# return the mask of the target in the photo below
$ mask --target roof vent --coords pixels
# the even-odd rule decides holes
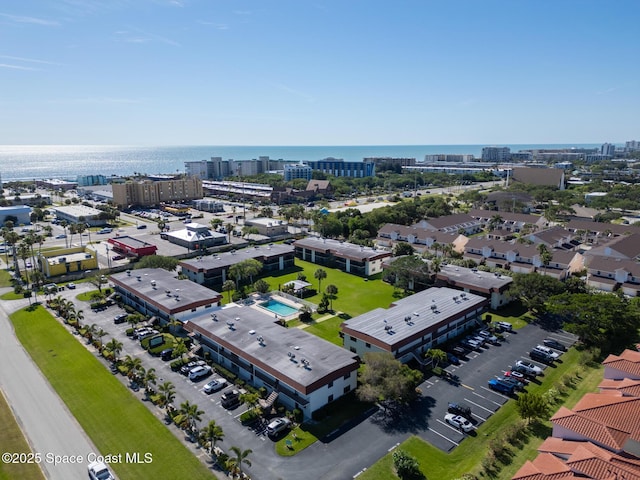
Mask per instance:
[[[251,336],[252,335],[256,333],[256,331],[252,329],[253,330],[249,330],[248,332]]]
[[[142,279],[143,278],[139,275],[136,277],[138,281],[141,281]]]
[[[289,358],[290,358],[293,362],[295,358],[295,354],[291,352],[288,352],[287,354]]]
[[[217,318],[217,314],[215,313],[213,313],[212,312],[211,317],[213,321],[217,321],[218,320]]]
[[[229,328],[229,329],[234,330],[234,324],[235,326],[234,322],[230,321],[228,321],[226,322]]]

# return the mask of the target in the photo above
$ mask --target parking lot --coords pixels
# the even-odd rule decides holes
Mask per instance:
[[[504,332],[504,340],[498,345],[490,345],[468,354],[467,358],[460,361],[460,365],[448,365],[445,370],[458,379],[454,381],[433,377],[426,380],[420,387],[424,398],[429,400],[429,421],[419,436],[436,447],[447,452],[457,447],[464,438],[475,433],[466,434],[445,422],[444,418],[447,413],[448,402],[459,402],[471,407],[471,422],[477,427],[484,422],[512,397],[507,396],[490,389],[487,383],[490,379],[502,376],[519,360],[530,362],[544,369],[554,367],[530,360],[528,352],[538,344],[542,344],[545,338],[552,338],[567,346],[575,343],[576,337],[566,332],[548,332],[535,325],[529,325],[515,332]],[[535,378],[532,382],[541,382]]]

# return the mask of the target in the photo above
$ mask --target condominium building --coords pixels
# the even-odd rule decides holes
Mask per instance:
[[[499,162],[506,162],[510,161],[511,157],[510,147],[500,147],[492,146],[490,147],[482,147],[482,161]]]
[[[125,208],[131,206],[153,206],[165,203],[187,202],[193,200],[203,198],[203,190],[201,178],[194,176],[190,176],[167,180],[153,181],[147,179],[140,181],[129,181],[125,183],[117,184],[112,184],[113,194],[113,201],[116,206],[120,208]]]
[[[312,168],[308,165],[300,162],[293,164],[288,164],[284,166],[284,180],[289,181],[300,178],[307,180],[311,180],[312,176]]]

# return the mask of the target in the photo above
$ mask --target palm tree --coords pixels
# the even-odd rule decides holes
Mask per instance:
[[[172,382],[167,381],[158,386],[158,391],[160,395],[160,400],[161,406],[165,407],[173,402],[175,398],[175,387]]]
[[[107,335],[107,332],[101,328],[99,328],[96,332],[95,336],[96,335],[98,337],[100,345],[100,349],[102,349],[103,345],[102,338]],[[77,314],[76,317],[77,319]]]
[[[231,291],[235,289],[236,285],[235,284],[232,280],[227,280],[223,283],[222,288],[223,293],[224,291],[228,292],[228,301],[231,302]]]
[[[549,250],[546,245],[541,243],[542,244],[539,244],[537,248],[539,253],[541,262],[543,266],[543,270],[546,275],[546,268],[549,264],[553,257],[553,255]]]
[[[207,425],[201,429],[200,434],[200,442],[204,447],[208,449],[210,455],[212,455],[216,446],[217,442],[222,441],[224,437],[224,433],[221,427],[216,424],[215,420],[211,420]]]
[[[94,323],[87,327],[85,335],[86,335],[89,344],[90,343],[91,343],[97,334],[99,330],[97,325]]]
[[[145,373],[142,379],[142,383],[143,383],[146,392],[149,392],[151,389],[150,385],[156,385],[157,377],[155,370],[155,368],[149,368]]]
[[[489,230],[492,231],[496,229],[498,225],[502,223],[504,219],[498,214],[494,214],[491,218],[488,224]]]
[[[327,277],[327,273],[324,269],[320,268],[318,268],[314,273],[314,278],[316,278],[319,282],[318,292],[321,292],[321,281]]]
[[[104,348],[113,353],[113,361],[117,363],[120,352],[121,353],[123,346],[123,344],[116,339],[114,337],[113,339],[106,343]]]
[[[183,338],[177,338],[175,341],[173,349],[173,353],[174,357],[178,357],[182,358],[184,354],[188,353],[188,349],[185,342]]]
[[[330,308],[333,312],[332,302],[337,296],[338,291],[338,287],[332,284],[331,284],[326,287],[326,292],[330,300]]]
[[[243,451],[238,447],[232,446],[230,450],[237,456],[229,460],[234,470],[242,474],[243,472],[242,468],[242,464],[244,463],[251,468],[252,462],[247,458],[252,452],[251,448]]]
[[[425,358],[431,359],[434,364],[434,368],[438,366],[440,362],[447,360],[447,354],[443,350],[435,348],[429,348],[425,354]]]
[[[197,404],[192,404],[188,401],[184,401],[180,406],[179,413],[185,416],[185,420],[186,428],[192,433],[196,431],[196,424],[201,420],[201,416],[206,412],[200,410]]]

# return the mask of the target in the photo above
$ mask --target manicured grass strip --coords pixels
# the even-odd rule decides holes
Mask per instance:
[[[449,454],[443,452],[415,436],[402,443],[398,448],[406,451],[417,459],[424,474],[428,479],[451,480],[461,477],[465,473],[480,474],[482,461],[487,453],[489,442],[508,426],[520,421],[514,401],[510,400],[478,428],[476,436],[469,436]],[[538,447],[546,437],[551,435],[551,423],[547,421],[529,430],[520,448],[510,447],[511,452],[510,463],[503,466],[493,479],[510,479],[527,459],[535,458]],[[542,384],[538,385],[531,383],[527,390],[531,392],[544,392],[559,382],[562,377],[575,371],[581,355],[576,349],[571,349],[561,357],[563,362],[556,367],[546,369]],[[585,368],[581,380],[563,399],[563,404],[570,408],[586,393],[597,391],[597,386],[602,379],[602,368]],[[387,454],[359,476],[359,480],[386,480],[399,478],[394,474],[392,456]],[[558,411],[560,404],[552,406],[552,412]]]
[[[11,286],[11,274],[6,270],[0,270],[0,287],[6,287]]]
[[[102,454],[123,454],[137,452],[153,454],[153,461],[148,464],[111,464],[112,468],[120,478],[132,479],[169,478],[210,479],[212,475],[184,445],[180,443],[162,423],[143,405],[90,353],[51,316],[42,306],[30,311],[24,308],[10,316],[18,338]]]
[[[345,320],[337,316],[315,324],[311,324],[303,329],[307,332],[317,336],[337,345],[342,347],[342,338],[339,336],[340,326]]]
[[[14,300],[23,299],[25,298],[23,293],[18,294],[13,291],[10,291],[0,296],[0,300]]]
[[[2,392],[0,390],[0,425],[2,425],[2,433],[0,436],[0,452],[23,453],[31,453],[31,449],[28,444]],[[4,463],[0,459],[0,480],[12,480],[16,479],[33,480],[44,480],[45,478],[37,463],[18,462],[9,464]]]

